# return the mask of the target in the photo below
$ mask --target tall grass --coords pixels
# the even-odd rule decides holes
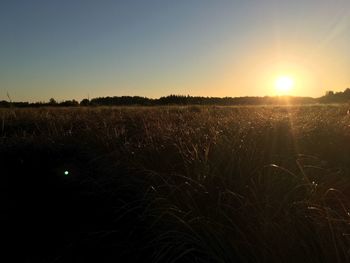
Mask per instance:
[[[8,203],[13,209],[8,208],[8,217],[16,227],[21,224],[22,233],[33,234],[29,228],[36,224],[35,235],[55,241],[52,245],[39,242],[47,251],[35,251],[30,244],[22,245],[30,248],[26,259],[33,262],[45,259],[59,262],[82,261],[112,261],[122,257],[127,261],[178,262],[349,262],[350,185],[349,173],[350,155],[350,119],[345,106],[327,106],[237,107],[134,107],[58,109],[15,109],[0,111],[2,123],[0,152]],[[18,219],[28,208],[33,214],[33,221],[19,223]],[[57,227],[61,230],[47,236],[45,232]],[[34,223],[42,217],[47,219],[42,225]],[[65,170],[71,171],[69,176],[62,175]],[[67,220],[72,215],[79,219]]]

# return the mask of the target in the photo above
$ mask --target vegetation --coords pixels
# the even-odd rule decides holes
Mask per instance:
[[[34,103],[22,102],[16,102],[0,101],[0,108],[19,107],[23,108],[26,107],[41,107],[52,106],[59,107],[90,106],[136,106],[134,105],[143,106],[178,105],[211,105],[222,106],[245,105],[275,105],[298,104],[309,104],[318,103],[317,99],[306,97],[293,97],[289,96],[275,97],[226,97],[222,98],[218,97],[204,97],[194,96],[172,95],[155,99],[137,96],[106,97],[94,98],[90,100],[85,98],[86,99],[81,100],[80,104],[74,100],[69,100],[58,102],[52,97],[48,102],[38,102]]]
[[[350,180],[350,116],[346,114],[347,107],[339,105],[322,106],[256,106],[234,107],[205,106],[40,108],[36,109],[1,109],[0,114],[0,154],[2,177],[2,198],[8,236],[3,235],[13,262],[348,262],[350,258]]]
[[[322,103],[345,103],[350,101],[350,88],[348,88],[343,91],[344,92],[339,92],[327,91],[325,95],[318,100]]]
[[[5,108],[16,107],[20,108],[35,107],[45,107],[49,106],[54,107],[66,107],[87,106],[144,106],[179,105],[185,106],[194,105],[229,106],[240,105],[306,105],[318,103],[326,104],[333,103],[346,103],[350,102],[350,89],[348,88],[341,92],[327,91],[325,95],[319,98],[301,97],[286,96],[274,97],[267,96],[263,97],[208,97],[176,95],[171,95],[155,99],[137,96],[126,96],[102,97],[90,99],[85,98],[79,102],[75,100],[68,100],[57,102],[54,98],[50,98],[49,102],[36,102],[34,103],[24,102],[0,101],[0,108]]]

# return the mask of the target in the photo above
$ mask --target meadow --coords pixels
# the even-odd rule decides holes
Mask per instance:
[[[0,109],[0,146],[1,186],[3,240],[12,262],[350,262],[350,116],[345,105],[309,105],[305,106],[256,106],[234,107],[196,106],[36,108],[32,109]]]

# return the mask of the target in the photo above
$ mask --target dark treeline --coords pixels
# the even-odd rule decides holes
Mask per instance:
[[[68,100],[61,102],[56,102],[53,98],[48,102],[37,102],[33,103],[25,102],[16,102],[0,101],[0,107],[4,108],[17,107],[43,107],[47,106],[56,107],[65,107],[88,106],[131,106],[135,105],[146,106],[173,105],[217,105],[221,106],[240,105],[263,105],[286,104],[308,104],[317,103],[317,99],[306,97],[292,97],[288,96],[280,97],[226,97],[222,98],[218,97],[205,97],[193,96],[172,95],[155,99],[137,96],[104,97],[94,98],[90,100],[84,99],[79,102],[75,100]]]
[[[219,97],[205,97],[193,96],[173,95],[169,95],[171,96],[162,97],[158,99],[151,99],[143,97],[130,97],[126,96],[120,97],[111,97],[95,98],[90,101],[84,100],[83,105],[139,105],[147,106],[158,105],[221,105],[225,106],[230,105],[250,105],[273,104],[283,104],[288,102],[305,104],[303,103],[312,103],[314,102],[312,98],[288,97],[234,97],[236,98],[228,97],[221,98]]]
[[[350,102],[350,88],[348,88],[343,91],[344,92],[339,92],[327,91],[324,97],[319,98],[320,103],[346,103]]]
[[[170,95],[170,96],[158,98],[155,102],[155,104],[160,105],[220,105],[224,106],[237,105],[258,105],[281,104],[286,104],[290,103],[295,104],[306,104],[315,103],[315,99],[306,97],[293,97],[289,96],[277,97],[267,97],[269,96],[261,97],[222,97],[224,98],[216,97],[200,97],[186,96]]]
[[[171,95],[155,99],[137,96],[124,96],[104,97],[94,98],[90,100],[88,99],[84,99],[79,102],[75,100],[69,100],[58,102],[52,98],[47,102],[37,102],[33,103],[25,102],[18,102],[0,101],[0,108],[21,107],[43,107],[47,106],[58,107],[96,106],[132,106],[136,105],[145,106],[172,105],[216,105],[220,106],[241,105],[270,105],[293,104],[303,104],[326,103],[345,103],[350,102],[350,90],[349,88],[342,92],[335,93],[332,91],[328,91],[325,96],[319,98],[303,97],[294,97],[290,96],[272,97],[267,96],[263,97],[205,97],[195,96]]]
[[[66,100],[61,102],[57,102],[52,98],[48,101],[50,102],[36,102],[32,103],[26,102],[12,102],[6,101],[4,100],[0,101],[0,108],[6,108],[15,107],[19,108],[32,107],[40,107],[51,106],[60,107],[58,106],[65,107],[72,107],[82,105],[82,104],[75,100]]]

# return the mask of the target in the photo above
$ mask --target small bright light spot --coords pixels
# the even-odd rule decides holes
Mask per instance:
[[[285,95],[289,93],[293,87],[294,85],[294,81],[291,77],[285,76],[281,76],[277,78],[275,82],[275,88],[278,94],[281,95]]]
[[[65,171],[64,173],[65,175],[69,175],[69,171]]]

